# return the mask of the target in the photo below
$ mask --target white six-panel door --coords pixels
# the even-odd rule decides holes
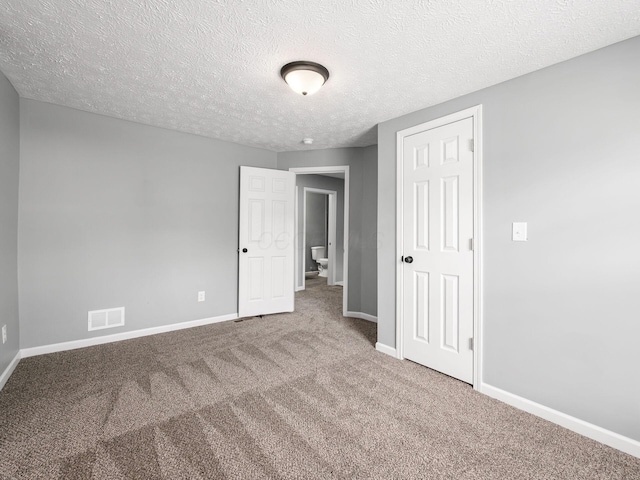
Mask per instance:
[[[294,214],[295,172],[256,168],[242,166],[240,173],[239,258],[239,295],[238,316],[243,317],[283,312],[290,312],[294,310]]]
[[[474,335],[473,296],[474,267],[473,250],[473,117],[404,137],[402,153],[402,206],[403,238],[402,297],[402,345],[404,357],[469,383],[473,383],[473,353],[471,341]]]

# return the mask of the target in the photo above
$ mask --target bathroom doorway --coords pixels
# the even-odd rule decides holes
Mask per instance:
[[[334,285],[343,285],[343,315],[348,316],[348,307],[349,235],[349,166],[333,166],[329,167],[302,167],[290,168],[297,176],[296,184],[295,229],[297,237],[295,242],[295,291],[305,290],[305,262],[302,254],[307,254],[304,243],[304,221],[303,217],[304,211],[304,186],[333,191],[337,192],[335,205],[336,217],[336,239],[330,247],[335,248],[335,253],[328,252],[329,261],[332,256],[335,260],[333,271],[333,279]],[[313,177],[317,177],[316,181],[312,182]]]
[[[326,278],[327,285],[342,285],[342,275],[341,266],[343,262],[342,253],[336,247],[337,243],[337,206],[338,198],[337,191],[304,186],[302,199],[304,212],[302,216],[303,220],[302,231],[303,239],[302,244],[304,253],[300,256],[302,261],[300,266],[304,275],[302,284],[304,288],[306,281],[306,275],[312,272],[317,272],[318,276]],[[312,251],[316,250],[317,255]]]

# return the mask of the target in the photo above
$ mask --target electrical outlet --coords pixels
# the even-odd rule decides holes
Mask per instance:
[[[527,222],[514,222],[512,228],[512,241],[528,241],[527,232]]]
[[[205,291],[199,291],[198,294],[198,302],[204,302],[205,300]]]
[[[5,324],[2,328],[2,342],[3,344],[6,343],[7,339],[7,327]]]

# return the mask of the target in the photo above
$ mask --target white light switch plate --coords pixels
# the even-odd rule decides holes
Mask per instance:
[[[205,291],[199,291],[198,294],[198,302],[202,302],[205,301]]]
[[[527,241],[527,222],[513,222],[512,239],[514,241]]]

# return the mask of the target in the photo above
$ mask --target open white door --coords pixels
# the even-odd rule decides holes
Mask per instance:
[[[294,308],[294,212],[295,172],[241,166],[240,175],[239,250],[239,297],[238,314],[240,318],[244,317],[283,312],[292,312]]]

